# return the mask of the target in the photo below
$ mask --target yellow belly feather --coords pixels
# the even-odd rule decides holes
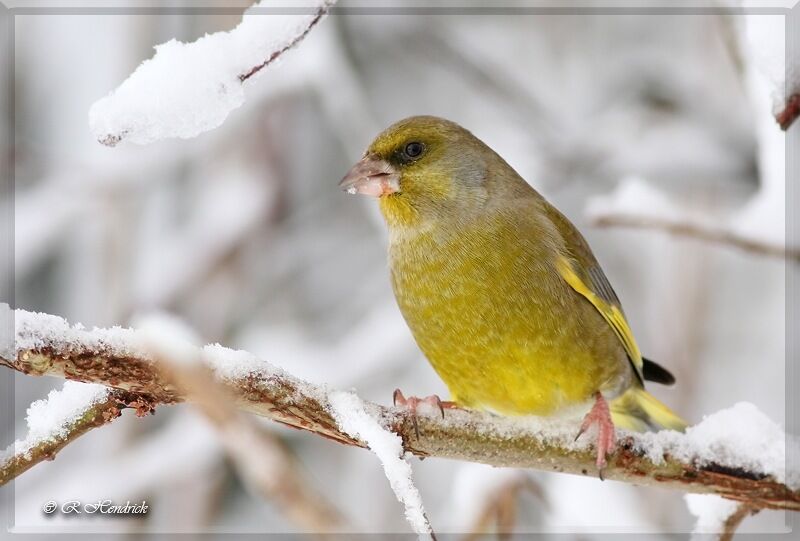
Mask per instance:
[[[610,327],[595,320],[602,318],[590,304],[575,294],[548,266],[556,263],[546,247],[520,235],[520,225],[497,220],[481,222],[459,232],[457,237],[429,231],[393,234],[390,246],[390,262],[393,286],[401,310],[419,346],[450,390],[453,400],[467,407],[487,409],[499,413],[549,415],[568,407],[588,402],[598,389],[613,397],[629,385],[632,374],[623,349]]]

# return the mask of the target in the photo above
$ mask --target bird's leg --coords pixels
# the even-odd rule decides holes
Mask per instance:
[[[590,427],[596,423],[598,427],[598,433],[596,443],[597,456],[596,463],[599,472],[600,480],[604,479],[602,473],[606,465],[606,455],[614,450],[616,437],[615,436],[615,430],[608,405],[600,392],[595,393],[595,403],[591,410],[585,416],[577,436],[576,440]]]
[[[458,407],[455,402],[447,401],[443,401],[436,395],[432,395],[422,398],[411,396],[406,398],[400,389],[396,389],[393,394],[393,404],[407,407],[410,412],[416,436],[419,438],[419,431],[417,417],[417,408],[420,403],[426,403],[440,410],[443,420],[444,418],[444,409],[452,409]]]

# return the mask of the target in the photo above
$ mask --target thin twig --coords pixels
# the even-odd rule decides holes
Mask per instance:
[[[674,235],[697,239],[702,241],[734,247],[749,252],[761,255],[795,260],[800,261],[800,249],[776,245],[738,235],[730,231],[688,222],[674,221],[662,218],[638,215],[624,214],[605,214],[591,218],[591,225],[598,227],[622,227],[626,228],[660,230]]]
[[[419,438],[407,411],[365,402],[365,408],[383,426],[401,436],[406,451],[421,457],[434,456],[494,465],[596,476],[595,455],[591,448],[574,447],[515,420],[475,411],[448,410],[446,420],[437,415],[418,415]],[[98,332],[72,328],[66,336],[64,332],[52,333],[22,330],[23,336],[17,335],[17,343],[29,344],[8,358],[0,357],[0,365],[31,375],[48,375],[103,384],[149,396],[153,401],[167,403],[181,402],[185,397],[160,375],[153,359],[131,347],[97,340]],[[654,462],[636,443],[632,436],[621,440],[604,473],[606,478],[642,485],[655,485],[691,493],[711,493],[748,504],[753,508],[800,510],[800,493],[764,473],[706,463],[682,462],[670,456]],[[332,416],[326,389],[302,381],[258,361],[252,355],[215,346],[209,352],[219,356],[215,366],[239,408],[300,429],[306,430],[341,443],[363,447],[364,443],[343,432]],[[249,370],[229,372],[233,356],[246,356]],[[119,330],[113,335],[119,340]]]
[[[328,12],[330,8],[335,2],[335,0],[329,0],[319,7],[316,12],[314,17],[301,33],[296,36],[287,44],[278,50],[271,53],[269,57],[260,64],[253,67],[238,76],[239,79],[242,83],[260,71],[288,51],[300,43],[309,33],[324,17]]]

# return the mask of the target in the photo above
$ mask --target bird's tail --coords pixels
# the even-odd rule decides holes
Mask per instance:
[[[632,387],[622,395],[612,400],[609,404],[613,421],[615,426],[635,431],[670,429],[683,432],[689,424],[641,387]]]

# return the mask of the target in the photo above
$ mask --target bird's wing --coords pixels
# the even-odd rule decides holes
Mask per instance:
[[[582,277],[574,264],[566,256],[560,256],[558,263],[559,273],[572,288],[591,302],[613,329],[623,346],[640,380],[643,380],[643,359],[618,300],[600,267],[596,266],[590,269],[586,278]]]
[[[561,234],[564,241],[566,253],[558,256],[557,264],[558,272],[573,289],[591,302],[612,328],[621,342],[640,381],[643,382],[643,358],[625,317],[620,301],[584,238],[572,224],[554,207],[547,205],[547,214]]]

